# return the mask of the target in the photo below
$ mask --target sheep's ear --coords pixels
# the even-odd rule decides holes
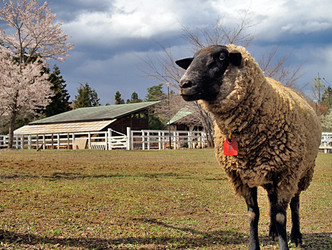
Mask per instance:
[[[179,66],[184,69],[187,69],[193,60],[193,58],[184,58],[186,59],[177,60],[175,63]]]
[[[241,53],[236,51],[232,52],[229,53],[230,62],[235,66],[239,66],[241,65],[242,57]]]

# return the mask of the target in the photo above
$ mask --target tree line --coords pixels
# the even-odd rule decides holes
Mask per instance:
[[[160,84],[147,88],[147,94],[145,99],[140,99],[137,92],[134,91],[131,95],[130,99],[124,100],[121,95],[120,91],[117,91],[114,96],[114,101],[113,99],[115,105],[119,104],[123,104],[136,103],[147,101],[161,101],[165,99],[167,95],[163,90],[163,84]],[[72,106],[73,109],[85,107],[90,107],[101,106],[100,100],[97,93],[88,83],[82,84],[80,82],[80,87],[77,89],[78,93],[73,101]],[[106,103],[106,106],[112,104]]]
[[[92,107],[101,106],[100,98],[98,97],[98,93],[91,87],[89,83],[80,84],[74,99],[70,102],[70,96],[68,90],[66,89],[67,85],[62,75],[58,66],[54,65],[52,70],[45,67],[43,70],[48,77],[47,80],[50,84],[50,88],[53,94],[50,98],[50,102],[46,107],[37,109],[37,113],[19,113],[14,125],[14,129],[23,126],[36,119],[41,119],[65,112],[74,109],[86,107]],[[145,101],[163,101],[167,98],[167,94],[163,90],[163,85],[159,84],[148,88],[147,93],[144,99],[140,99],[137,92],[134,91],[131,95],[130,99],[124,100],[119,90],[115,93],[113,102],[115,105],[120,104],[138,103]],[[151,113],[152,117],[151,124],[153,128],[160,129],[165,128],[166,122],[158,118]],[[5,115],[1,115],[1,129],[0,134],[7,134],[9,131],[8,127],[9,117]],[[106,105],[111,105],[110,103],[106,103]]]

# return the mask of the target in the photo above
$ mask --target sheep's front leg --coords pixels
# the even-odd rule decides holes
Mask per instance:
[[[260,249],[259,245],[258,232],[258,225],[260,213],[259,215],[259,209],[257,201],[257,189],[256,187],[254,188],[250,188],[248,193],[244,196],[247,205],[249,218],[250,222],[250,245],[249,249],[252,250],[256,249],[254,250]]]
[[[291,242],[295,243],[296,247],[297,246],[302,243],[302,235],[300,231],[300,220],[299,211],[300,201],[299,194],[296,194],[292,199],[290,204],[292,219],[291,239]]]
[[[271,218],[270,227],[270,237],[271,235],[274,239],[274,236],[278,235],[279,241],[279,245],[281,250],[288,250],[287,234],[286,229],[286,209],[288,204],[289,203],[280,201],[279,202],[277,193],[275,190],[271,191],[272,190],[268,191],[268,195],[270,203],[270,220]]]

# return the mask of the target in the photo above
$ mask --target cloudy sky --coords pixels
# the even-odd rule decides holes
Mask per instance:
[[[182,27],[197,28],[203,28],[215,24],[218,19],[222,20],[224,25],[231,27],[239,23],[243,15],[247,12],[253,26],[249,31],[256,38],[247,50],[258,57],[277,46],[280,56],[291,54],[289,63],[295,67],[302,65],[302,76],[298,83],[302,86],[311,82],[318,74],[325,79],[325,83],[332,84],[332,0],[308,0],[304,1],[288,0],[269,1],[259,0],[123,0],[49,0],[48,3],[53,12],[57,14],[57,21],[62,22],[62,28],[71,38],[70,42],[74,43],[75,48],[69,52],[70,56],[64,63],[57,63],[65,80],[72,99],[76,96],[79,83],[87,82],[97,92],[102,104],[113,103],[115,92],[120,91],[124,99],[130,98],[131,93],[136,91],[141,99],[145,98],[147,88],[160,83],[155,80],[146,77],[141,73],[142,62],[140,58],[155,57],[162,51],[161,46],[169,49],[175,58],[188,57],[192,55],[191,48],[187,41],[183,39]]]

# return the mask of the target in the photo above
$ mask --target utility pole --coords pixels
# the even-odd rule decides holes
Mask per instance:
[[[321,104],[321,90],[322,86],[321,79],[318,71],[318,76],[315,80],[318,88],[318,103]]]
[[[322,101],[322,94],[324,91],[324,87],[325,87],[321,80],[322,79],[319,74],[318,72],[317,78],[314,79],[314,82],[312,86],[311,85],[312,89],[312,92],[317,100],[317,103],[320,105]]]
[[[171,117],[170,110],[170,83],[168,82],[166,83],[168,90],[168,117],[169,119],[168,124],[169,140],[169,149],[172,149],[171,142],[171,132],[170,125],[171,127],[170,121]]]

